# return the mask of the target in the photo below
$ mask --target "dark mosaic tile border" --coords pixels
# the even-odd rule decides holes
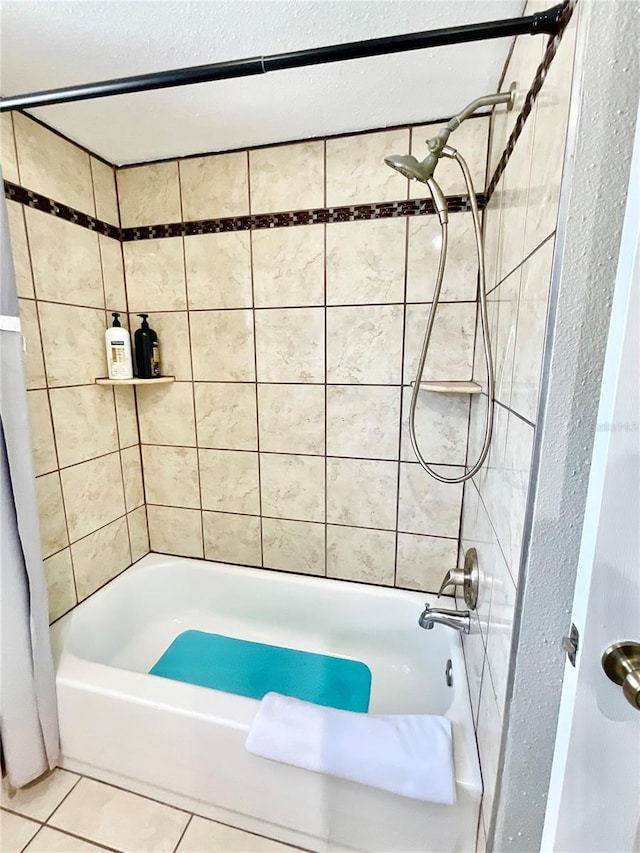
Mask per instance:
[[[4,185],[5,196],[8,200],[17,202],[60,218],[105,236],[121,240],[121,229],[97,218],[56,201],[48,197],[5,180]]]
[[[104,235],[124,242],[228,232],[277,228],[312,224],[345,222],[436,214],[432,199],[410,200],[338,207],[320,208],[268,214],[261,214],[124,228],[117,227],[33,191],[4,180],[5,195],[7,199],[50,214]],[[468,195],[457,195],[446,198],[450,213],[471,211]],[[479,208],[484,210],[485,196],[480,192],[477,196]]]
[[[348,222],[410,216],[432,215],[436,212],[431,199],[412,200],[338,207],[321,208],[269,214],[261,214],[139,227],[122,229],[122,238],[124,242],[167,237],[189,236],[234,231],[258,230],[315,224]],[[471,211],[468,195],[447,197],[450,212]],[[480,209],[485,207],[484,194],[479,194],[477,198]]]

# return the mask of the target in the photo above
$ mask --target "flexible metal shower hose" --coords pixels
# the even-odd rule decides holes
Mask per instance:
[[[417,402],[440,296],[446,260],[448,237],[448,226],[446,221],[441,221],[442,244],[433,298],[429,314],[411,398],[409,416],[409,426],[411,443],[419,463],[426,472],[439,482],[454,484],[463,483],[472,478],[481,468],[489,452],[493,428],[495,381],[488,324],[484,253],[478,208],[472,180],[466,161],[455,149],[447,147],[445,155],[455,160],[461,168],[465,182],[471,206],[475,234],[479,273],[479,297],[484,356],[487,370],[487,390],[488,394],[485,423],[485,431],[482,449],[476,463],[460,477],[447,478],[433,470],[424,458],[418,446],[415,430],[415,419]]]

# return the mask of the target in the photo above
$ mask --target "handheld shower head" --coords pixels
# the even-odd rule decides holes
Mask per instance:
[[[430,154],[420,163],[413,155],[392,155],[385,158],[385,163],[407,178],[425,183],[432,177],[438,158]]]

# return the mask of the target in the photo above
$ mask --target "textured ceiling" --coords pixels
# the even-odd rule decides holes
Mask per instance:
[[[116,164],[228,149],[441,118],[457,112],[468,101],[496,87],[510,42],[503,39],[272,73],[263,76],[217,82],[36,109],[33,115]],[[55,1],[3,0],[1,9],[0,64],[2,95],[8,95],[172,68],[329,45],[337,43],[521,15],[523,0],[248,0],[197,2],[166,0],[59,0]]]

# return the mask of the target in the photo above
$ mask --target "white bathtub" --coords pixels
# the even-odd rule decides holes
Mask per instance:
[[[426,597],[414,593],[152,554],[125,572],[53,626],[52,631],[56,663],[63,766],[238,827],[316,851],[349,849],[395,853],[473,851],[481,793],[481,784],[460,639],[454,631],[440,626],[427,632],[416,624]],[[190,628],[244,639],[356,659],[368,664],[372,674],[370,713],[433,713],[446,715],[453,724],[458,803],[454,806],[429,804],[253,756],[244,749],[245,739],[258,704],[255,700],[149,675],[148,671],[177,635]],[[448,658],[452,661],[453,687],[446,684],[445,671]]]

